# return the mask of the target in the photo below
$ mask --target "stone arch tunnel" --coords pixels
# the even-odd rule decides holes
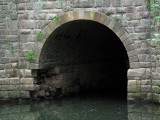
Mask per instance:
[[[45,67],[38,71],[37,84],[41,85],[41,88],[48,92],[48,96],[67,95],[78,93],[88,93],[92,92],[107,93],[107,95],[114,93],[116,95],[127,96],[127,71],[129,68],[129,61],[127,53],[125,47],[121,41],[114,32],[102,24],[94,21],[88,20],[76,20],[65,23],[52,32],[45,42],[40,55],[40,64]],[[33,96],[39,95],[35,92],[33,92]]]

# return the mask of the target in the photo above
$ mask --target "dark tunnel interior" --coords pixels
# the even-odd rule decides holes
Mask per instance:
[[[120,40],[115,33],[105,26],[97,22],[88,20],[76,20],[64,24],[57,28],[49,37],[42,50],[40,62],[45,68],[46,71],[51,73],[50,71],[52,70],[52,76],[50,75],[46,76],[45,81],[46,85],[48,79],[50,85],[53,84],[57,91],[62,94],[74,92],[76,89],[80,93],[84,94],[93,92],[104,93],[108,95],[118,95],[126,97],[127,93],[127,71],[129,68],[129,62],[127,53],[123,44]],[[51,82],[55,80],[57,82]]]

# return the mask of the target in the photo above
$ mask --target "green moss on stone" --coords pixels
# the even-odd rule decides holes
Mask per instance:
[[[0,91],[0,98],[4,99],[2,98],[8,98],[8,91]]]
[[[156,93],[160,94],[160,87],[158,86],[153,86],[152,89],[154,93]]]
[[[153,102],[159,103],[159,94],[153,94]]]
[[[11,98],[19,98],[20,96],[20,92],[18,91],[9,91],[8,93],[8,97]]]

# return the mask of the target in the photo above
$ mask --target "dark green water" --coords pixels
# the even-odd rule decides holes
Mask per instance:
[[[81,98],[79,97],[75,97],[73,98],[68,98],[58,99],[53,101],[35,102],[19,104],[13,103],[15,104],[8,104],[0,105],[0,120],[160,120],[160,107],[157,105],[149,105],[151,104],[143,105],[136,105],[132,104],[128,105],[126,101],[118,99],[111,99],[99,97],[85,97]]]

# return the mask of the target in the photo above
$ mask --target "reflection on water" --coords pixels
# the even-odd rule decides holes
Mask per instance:
[[[62,100],[51,101],[43,102],[36,102],[21,104],[16,104],[0,105],[0,120],[160,120],[160,107],[157,105],[132,105],[134,104],[127,105],[126,101],[108,99],[104,98],[95,98],[92,97],[88,98],[66,98]]]

